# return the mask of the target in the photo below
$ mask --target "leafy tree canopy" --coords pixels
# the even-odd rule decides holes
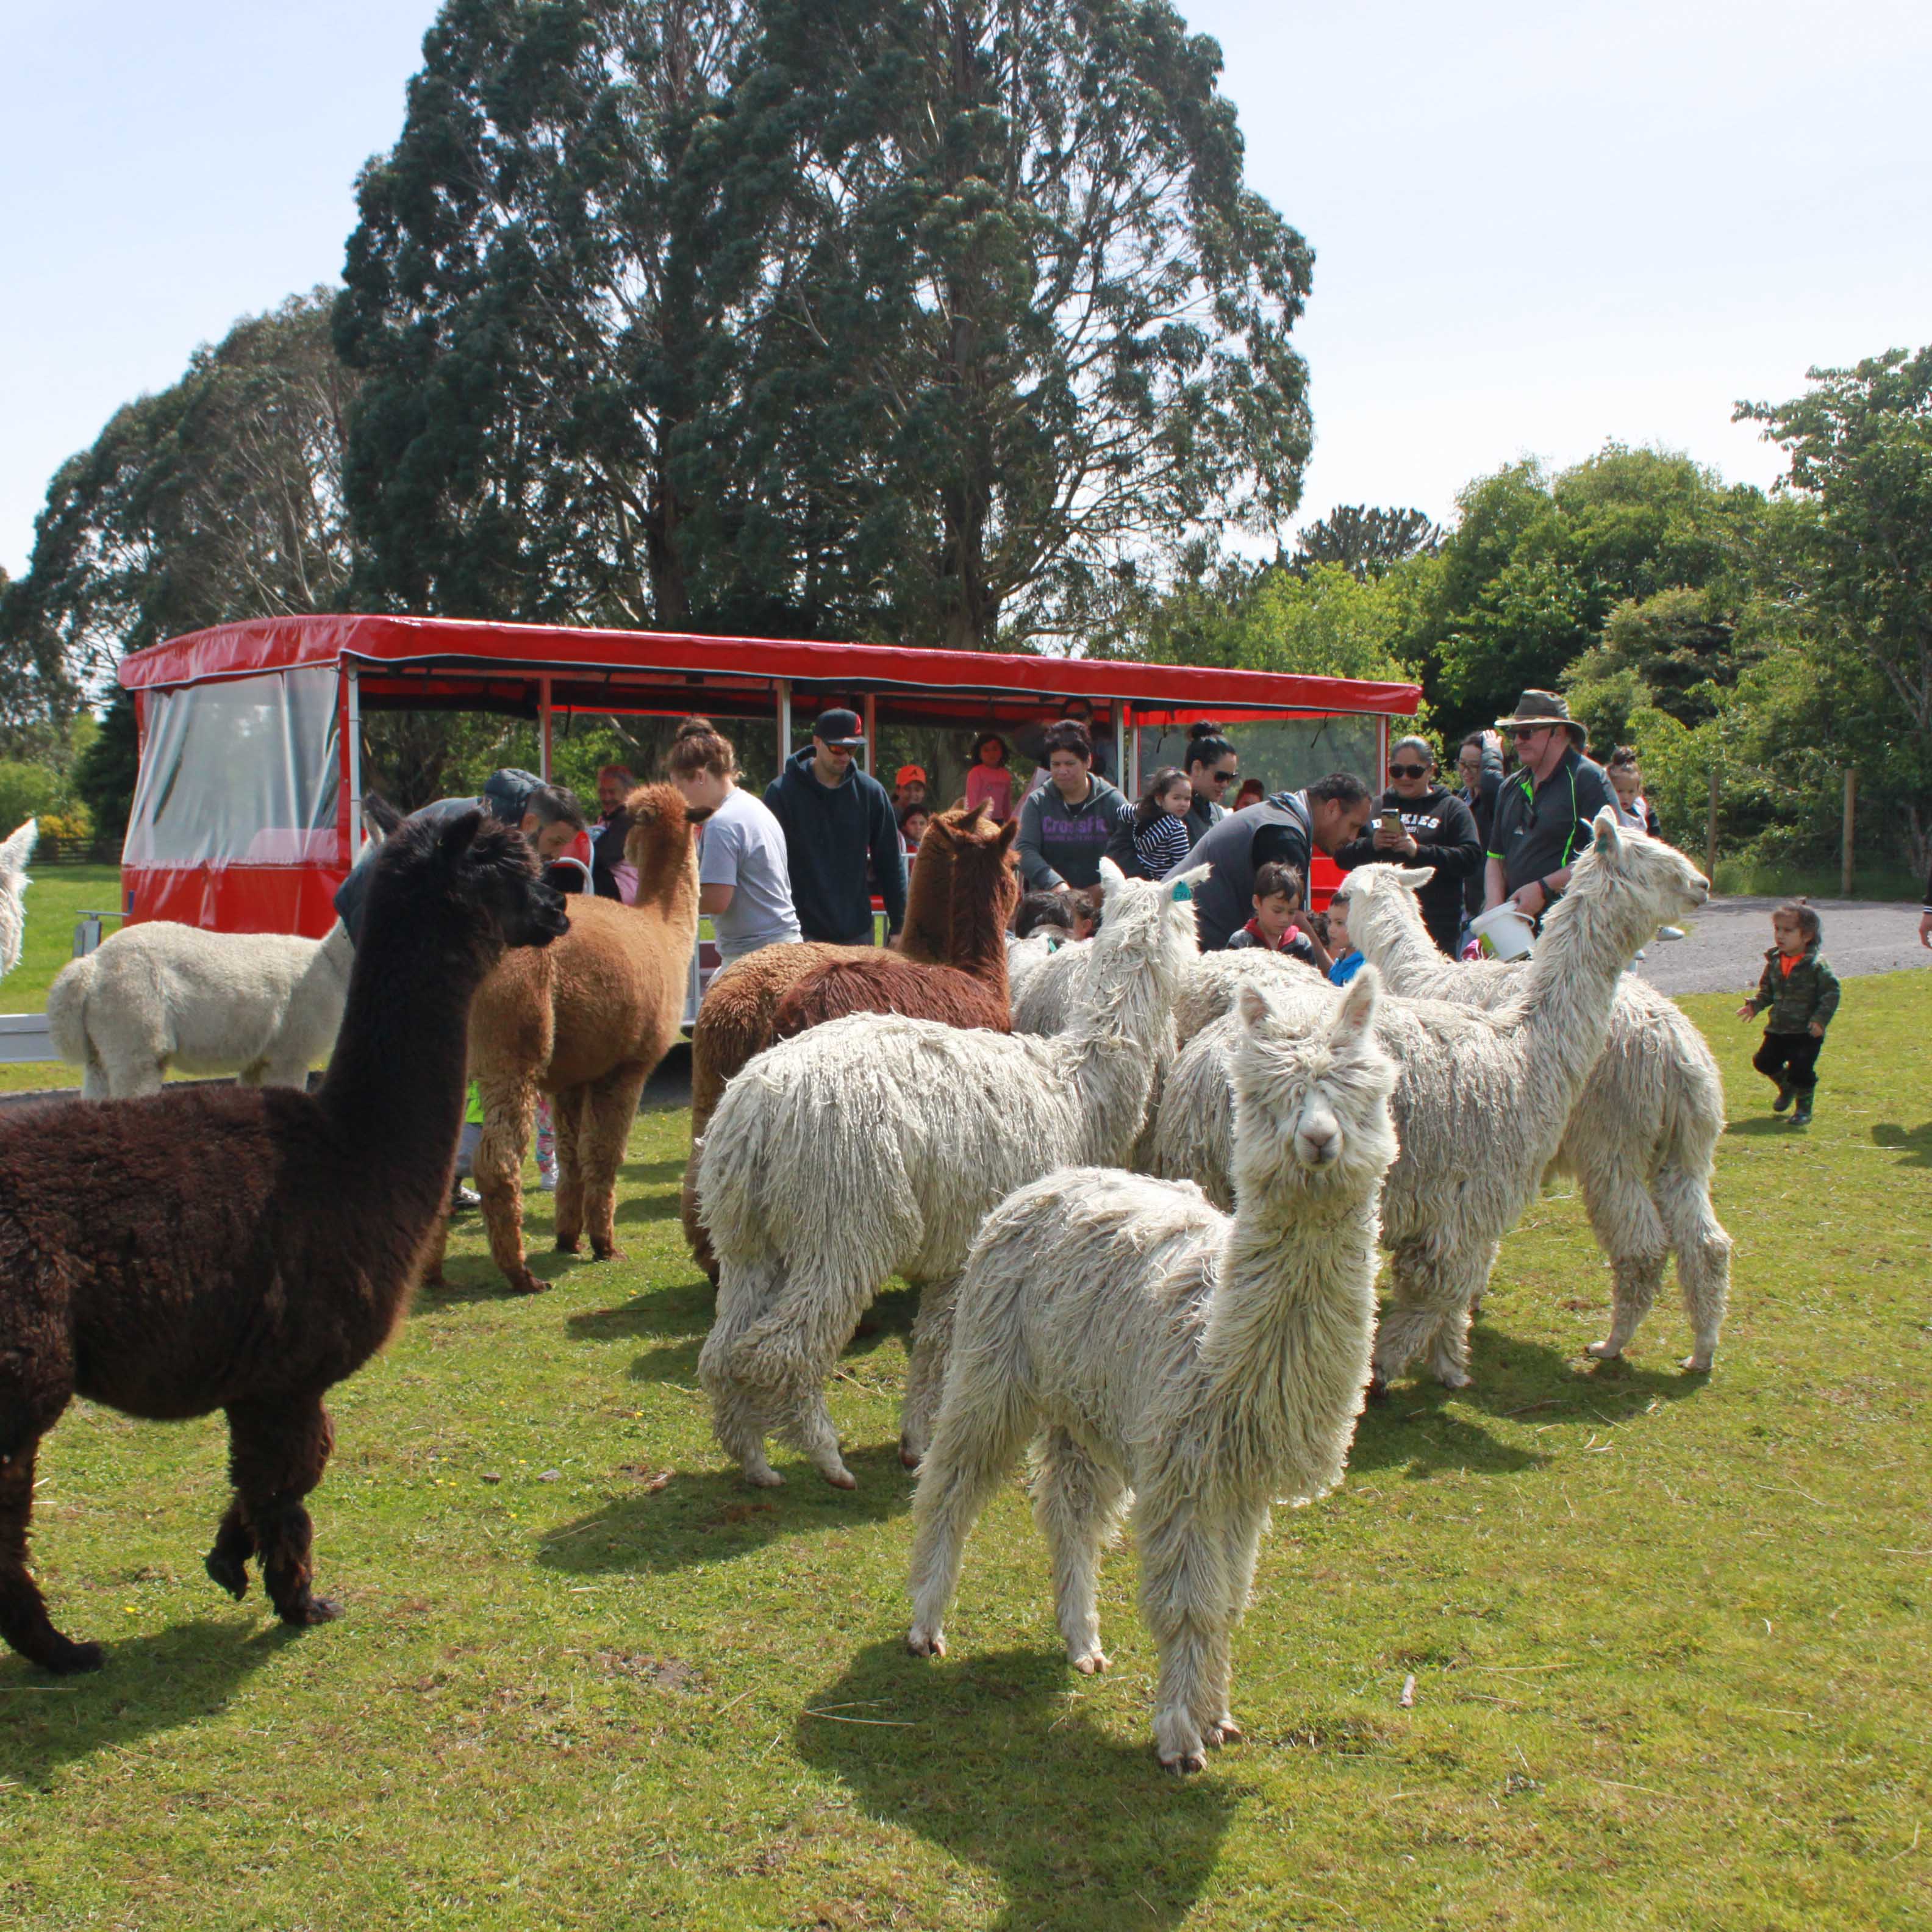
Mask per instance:
[[[1415,555],[1433,555],[1439,548],[1444,532],[1424,512],[1415,508],[1395,509],[1342,505],[1326,518],[1298,531],[1295,564],[1298,568],[1324,562],[1342,565],[1359,577],[1377,575]]]

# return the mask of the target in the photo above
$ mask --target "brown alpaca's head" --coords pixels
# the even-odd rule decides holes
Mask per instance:
[[[915,898],[920,868],[929,871],[924,908],[935,937],[935,956],[959,964],[997,946],[1003,946],[1004,933],[1018,903],[1022,886],[1011,850],[1019,827],[1016,818],[1000,825],[980,805],[969,809],[957,806],[932,818],[915,862]],[[912,924],[916,908],[908,908],[908,926]]]
[[[689,870],[695,876],[694,829],[707,814],[693,812],[676,787],[667,781],[640,785],[630,794],[625,804],[632,822],[625,843],[625,858],[636,870],[638,880],[634,902],[641,905],[662,898]]]

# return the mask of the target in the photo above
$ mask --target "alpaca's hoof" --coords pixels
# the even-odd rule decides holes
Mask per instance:
[[[784,1486],[785,1479],[767,1465],[760,1465],[745,1467],[743,1472],[746,1481],[754,1486],[763,1488],[775,1488]]]
[[[1388,1398],[1388,1388],[1387,1382],[1379,1373],[1372,1374],[1366,1388],[1366,1398],[1368,1402],[1378,1404],[1385,1402]]]
[[[1096,1649],[1083,1655],[1071,1658],[1070,1660],[1076,1671],[1084,1676],[1094,1676],[1105,1672],[1111,1667],[1111,1659],[1102,1652]]]
[[[856,1478],[842,1464],[835,1469],[821,1470],[820,1473],[830,1485],[841,1490],[854,1491],[858,1487]]]
[[[212,1550],[205,1560],[205,1568],[210,1579],[237,1601],[244,1600],[249,1586],[245,1562]]]
[[[559,1235],[554,1244],[554,1252],[561,1255],[574,1256],[580,1251],[580,1241],[575,1238],[566,1238]]]
[[[514,1273],[506,1274],[506,1280],[512,1293],[524,1295],[534,1295],[548,1292],[551,1284],[537,1277],[526,1268]]]
[[[55,1632],[50,1642],[34,1660],[51,1673],[63,1676],[89,1672],[101,1668],[105,1660],[102,1646],[94,1642],[74,1642]]]
[[[1204,1730],[1204,1742],[1209,1747],[1238,1743],[1244,1741],[1244,1733],[1238,1722],[1229,1716],[1224,1716],[1220,1720]]]
[[[622,1261],[629,1258],[626,1251],[614,1244],[600,1244],[592,1241],[592,1258],[596,1261]]]
[[[1471,1387],[1473,1378],[1464,1370],[1451,1367],[1444,1367],[1436,1370],[1436,1378],[1442,1386],[1453,1390],[1458,1390]]]
[[[936,1630],[928,1630],[915,1625],[909,1632],[906,1640],[908,1652],[914,1656],[943,1658],[946,1654],[946,1646],[942,1633]]]
[[[1683,1371],[1694,1374],[1708,1374],[1712,1371],[1712,1356],[1709,1352],[1694,1353],[1682,1360],[1679,1366]]]
[[[1183,1776],[1202,1772],[1207,1766],[1204,1756],[1201,1751],[1186,1751],[1172,1757],[1162,1757],[1160,1761],[1162,1769],[1172,1775]]]
[[[1619,1358],[1622,1350],[1607,1340],[1586,1345],[1583,1352],[1590,1358],[1600,1360],[1610,1360]]]
[[[296,1627],[310,1627],[337,1620],[344,1614],[340,1606],[326,1598],[310,1597],[280,1611],[283,1622]]]
[[[914,1449],[902,1437],[898,1447],[898,1456],[903,1467],[910,1471],[916,1472],[922,1460],[922,1452]]]

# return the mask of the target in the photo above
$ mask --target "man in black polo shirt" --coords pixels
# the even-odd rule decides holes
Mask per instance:
[[[1538,919],[1568,886],[1573,860],[1592,840],[1592,823],[1600,809],[1616,802],[1604,770],[1582,755],[1588,736],[1582,724],[1570,718],[1565,700],[1557,694],[1532,689],[1522,694],[1515,715],[1498,721],[1498,728],[1513,738],[1519,760],[1519,768],[1504,781],[1498,798],[1486,860],[1485,909],[1510,901],[1526,916]]]

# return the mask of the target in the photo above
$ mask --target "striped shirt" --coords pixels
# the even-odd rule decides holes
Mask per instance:
[[[1171,812],[1162,812],[1145,825],[1136,826],[1133,843],[1145,878],[1158,880],[1186,858],[1191,848],[1187,826],[1183,819]]]

